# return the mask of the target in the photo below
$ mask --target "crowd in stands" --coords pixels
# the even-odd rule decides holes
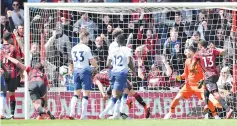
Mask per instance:
[[[230,76],[232,76],[233,56],[235,51],[233,43],[237,40],[237,33],[233,32],[232,11],[227,9],[208,9],[182,10],[171,11],[165,8],[160,12],[147,13],[146,8],[139,8],[131,14],[108,14],[88,12],[57,10],[46,10],[39,8],[30,8],[30,52],[31,66],[38,62],[43,63],[47,72],[50,82],[54,87],[62,86],[60,81],[59,68],[64,65],[68,66],[71,59],[70,49],[79,42],[78,37],[81,31],[85,30],[89,32],[90,41],[89,45],[100,66],[99,70],[105,70],[109,44],[114,40],[112,33],[114,29],[119,28],[123,29],[124,34],[127,36],[128,46],[133,49],[138,73],[138,77],[129,77],[134,83],[134,87],[145,87],[145,89],[160,90],[169,90],[169,87],[179,87],[182,81],[176,78],[183,73],[185,58],[185,49],[191,45],[197,47],[198,40],[204,40],[208,41],[211,47],[218,47],[228,49],[228,54],[223,57],[218,57],[216,64],[221,72],[223,67],[230,69]],[[17,48],[21,55],[22,61],[24,58],[24,26],[24,17],[23,2],[27,2],[22,0],[2,0],[1,25],[1,36],[7,32],[11,33],[14,40],[13,45]],[[57,0],[28,0],[28,2],[104,2],[104,0],[67,0],[63,1]],[[131,0],[126,1],[122,0],[108,0],[107,2],[168,2],[173,0]],[[191,0],[188,2],[204,2],[201,0]],[[222,2],[225,0],[212,0],[212,2]]]

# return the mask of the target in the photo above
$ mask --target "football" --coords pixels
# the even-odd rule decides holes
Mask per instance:
[[[68,67],[66,66],[61,66],[59,70],[60,75],[64,75],[68,73]]]

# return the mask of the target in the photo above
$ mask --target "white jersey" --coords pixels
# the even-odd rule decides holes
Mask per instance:
[[[108,57],[111,61],[112,60],[113,69],[111,70],[114,72],[119,72],[123,71],[127,72],[129,70],[128,65],[129,61],[129,57],[132,57],[132,50],[129,48],[125,46],[121,46],[123,47],[118,47],[113,49],[109,55]]]
[[[109,49],[109,53],[108,51],[109,54],[113,52],[111,51],[118,47],[118,43],[115,41],[114,41],[110,44]]]
[[[73,61],[74,67],[75,68],[85,68],[90,67],[89,62],[89,60],[93,58],[91,51],[91,50],[87,45],[83,44],[78,44],[72,48],[71,53]]]

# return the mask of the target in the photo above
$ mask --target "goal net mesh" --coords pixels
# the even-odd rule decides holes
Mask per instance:
[[[185,50],[190,43],[194,43],[200,39],[206,40],[211,43],[216,47],[224,48],[228,50],[228,54],[222,57],[218,57],[215,63],[218,67],[219,72],[227,65],[230,69],[229,78],[226,80],[220,77],[218,83],[220,93],[229,102],[227,103],[236,108],[236,95],[233,95],[232,89],[223,89],[224,82],[229,82],[235,89],[235,71],[233,61],[235,58],[235,45],[237,33],[233,30],[237,28],[232,18],[236,18],[233,8],[211,8],[205,7],[201,8],[183,7],[158,8],[154,7],[98,7],[94,8],[90,7],[73,7],[69,8],[63,8],[55,7],[54,9],[46,8],[30,8],[30,39],[31,65],[39,61],[44,63],[45,67],[45,71],[52,86],[49,92],[49,99],[48,104],[53,114],[58,118],[62,119],[68,117],[70,112],[70,100],[73,95],[73,82],[69,80],[67,85],[59,73],[60,66],[68,66],[71,59],[70,49],[79,42],[79,35],[80,31],[85,30],[89,32],[90,41],[89,44],[93,55],[98,58],[99,70],[106,69],[106,62],[109,44],[114,40],[112,33],[115,28],[121,28],[124,32],[125,36],[130,40],[126,45],[133,49],[136,65],[136,69],[140,68],[139,63],[142,64],[142,74],[138,74],[140,77],[128,76],[133,86],[134,91],[141,95],[141,96],[150,108],[151,113],[150,118],[163,118],[165,114],[169,112],[171,102],[183,86],[184,81],[177,80],[178,76],[184,72],[184,64],[186,59]],[[179,104],[176,108],[174,118],[181,118],[185,119],[190,118],[194,119],[199,118],[204,118],[203,112],[204,102],[195,96],[192,96],[185,100],[180,100]],[[92,119],[97,119],[100,112],[105,108],[106,102],[103,98],[96,85],[94,85],[89,100],[88,117]],[[131,117],[137,119],[145,118],[143,107],[137,102],[133,96],[128,96],[134,103],[130,109],[127,109],[127,114]],[[216,106],[219,114],[224,114],[225,110],[211,97],[210,98]],[[79,119],[81,111],[81,100],[77,100],[76,115]],[[30,112],[30,118],[35,118],[37,114],[32,105]],[[164,66],[164,60],[168,61],[170,67]],[[224,72],[220,76],[226,76]],[[230,100],[228,96],[232,96]]]

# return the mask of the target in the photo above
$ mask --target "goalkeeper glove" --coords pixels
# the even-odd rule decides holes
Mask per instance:
[[[179,75],[177,75],[176,78],[177,81],[181,81],[181,76]]]

